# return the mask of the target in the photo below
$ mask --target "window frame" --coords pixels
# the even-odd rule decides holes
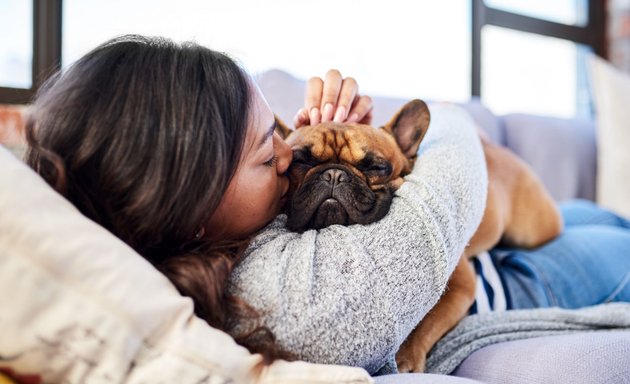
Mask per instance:
[[[606,10],[607,0],[588,0],[588,23],[584,26],[568,25],[523,15],[493,8],[486,5],[483,0],[470,0],[471,12],[472,39],[471,44],[471,97],[481,96],[481,31],[484,25],[492,25],[509,29],[563,39],[591,47],[595,53],[602,57],[607,59],[606,32]],[[13,104],[24,104],[32,100],[39,86],[52,74],[61,67],[62,41],[62,0],[33,0],[33,46],[32,87],[28,89],[4,87],[0,87],[0,103]]]
[[[485,25],[490,25],[518,31],[531,33],[558,38],[588,46],[599,56],[607,59],[606,32],[606,10],[607,0],[588,0],[587,24],[583,26],[569,25],[506,11],[487,6],[483,0],[471,0],[472,34],[471,92],[472,96],[481,96],[481,71],[481,52],[482,48],[481,39],[481,31]]]
[[[62,0],[33,0],[33,35],[32,84],[31,88],[22,88],[4,87],[0,86],[0,103],[9,104],[25,104],[31,101],[40,85],[51,75],[60,68],[61,62]]]

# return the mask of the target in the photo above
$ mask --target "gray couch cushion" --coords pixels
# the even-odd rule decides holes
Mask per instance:
[[[486,132],[495,143],[505,145],[505,137],[504,128],[501,124],[501,120],[489,110],[486,106],[482,104],[479,98],[475,97],[468,102],[460,104],[473,118],[478,125]]]
[[[553,197],[558,201],[574,198],[583,198],[593,200],[595,196],[596,150],[595,127],[593,121],[574,120],[523,114],[508,114],[500,118],[503,124],[505,139],[504,144],[527,162],[541,178]]]
[[[468,383],[509,384],[562,384],[566,383],[605,384],[630,383],[630,331],[612,331],[610,332],[589,332],[568,335],[541,337],[495,344],[485,347],[470,355],[453,373],[457,377],[425,374],[403,374],[375,377],[376,384]],[[475,381],[459,381],[466,378]]]
[[[254,80],[258,85],[274,113],[286,124],[290,127],[293,127],[293,119],[298,110],[304,105],[304,98],[305,82],[292,76],[288,73],[277,69],[273,69],[254,76]]]
[[[470,379],[445,375],[427,374],[394,374],[392,375],[387,375],[375,377],[375,384],[481,384],[482,382]]]
[[[596,332],[557,336],[542,337],[495,344],[485,347],[469,356],[456,370],[453,374],[489,383],[516,384],[590,383],[609,384],[630,383],[630,331],[613,331],[611,332]]]

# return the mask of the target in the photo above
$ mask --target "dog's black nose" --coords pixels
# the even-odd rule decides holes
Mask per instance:
[[[337,168],[329,168],[321,173],[320,178],[324,181],[334,186],[334,185],[350,181],[350,178],[347,172],[341,169]]]

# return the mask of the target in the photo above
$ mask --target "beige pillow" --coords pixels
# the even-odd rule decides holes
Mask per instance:
[[[630,218],[630,75],[619,71],[606,61],[596,56],[592,56],[590,60],[590,66],[597,120],[598,159],[596,200],[601,205],[625,216]]]
[[[0,316],[0,368],[9,368],[18,374],[40,375],[44,382],[82,383],[86,382],[167,383],[228,382],[293,383],[318,382],[366,383],[372,381],[363,369],[278,361],[262,371],[255,368],[262,359],[236,344],[227,334],[212,328],[194,315],[191,300],[180,295],[167,279],[125,244],[99,226],[84,217],[69,203],[49,187],[39,176],[0,145]]]

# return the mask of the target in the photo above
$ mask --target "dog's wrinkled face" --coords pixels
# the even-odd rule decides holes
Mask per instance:
[[[286,140],[293,150],[293,161],[289,170],[290,196],[286,209],[289,229],[296,231],[321,228],[336,224],[346,225],[371,223],[380,219],[388,212],[395,191],[402,183],[403,177],[411,171],[420,143],[429,126],[429,112],[425,102],[414,100],[404,106],[385,127],[377,129],[367,125],[325,122],[315,126],[307,126],[291,131],[278,121],[279,130],[287,136]]]

